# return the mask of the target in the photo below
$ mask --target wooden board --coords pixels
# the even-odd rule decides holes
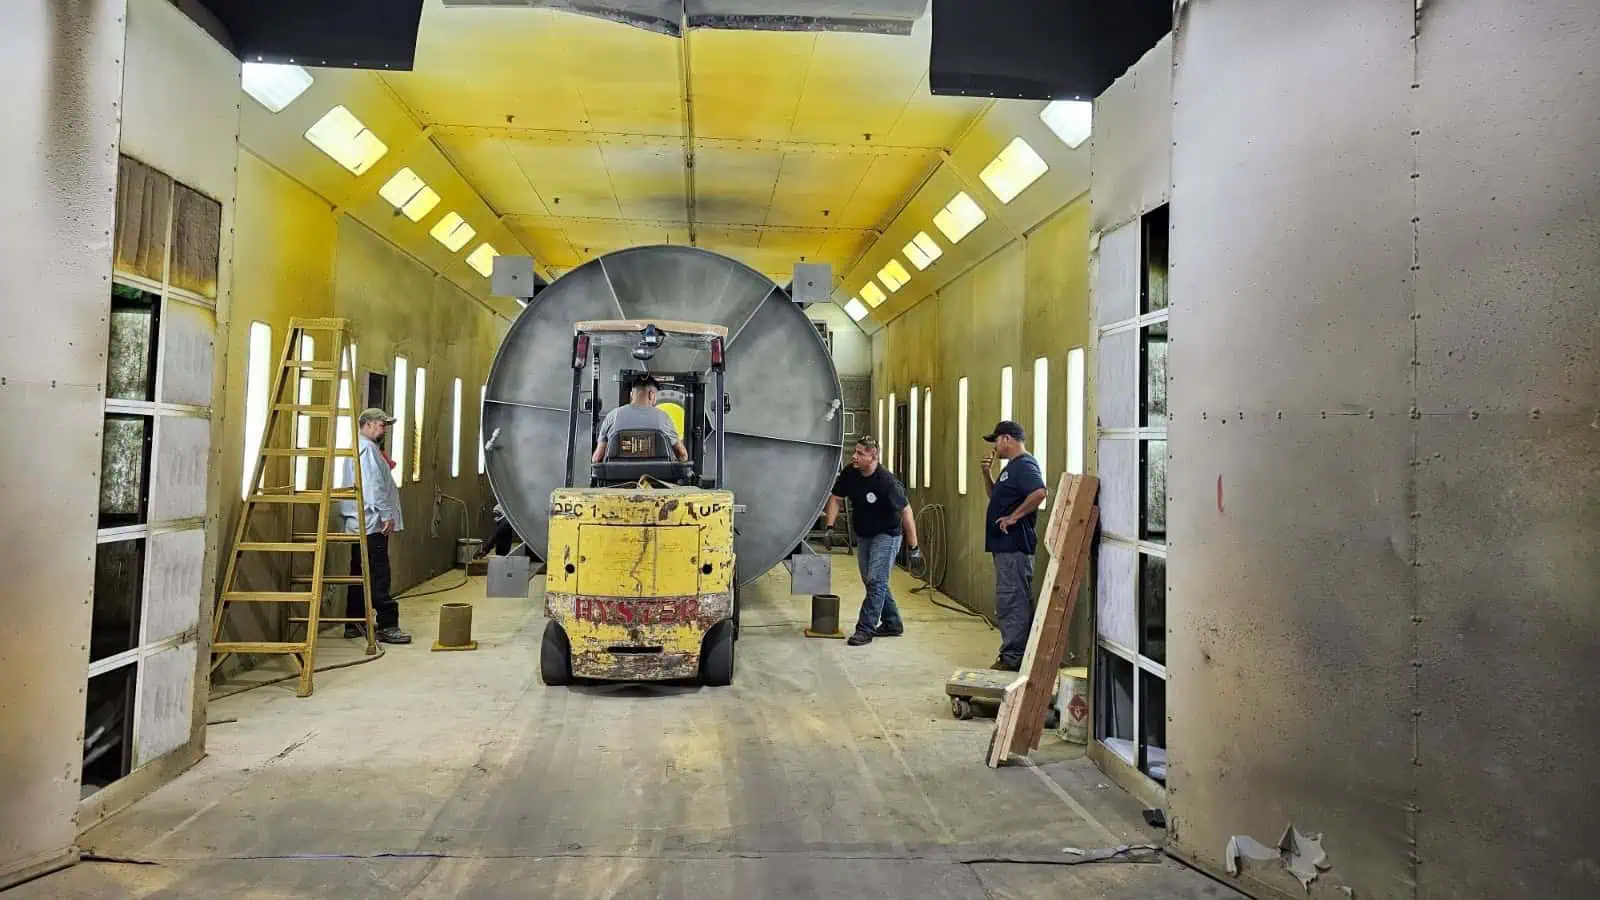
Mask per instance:
[[[1059,670],[1068,645],[1068,628],[1085,578],[1099,513],[1096,503],[1099,483],[1094,476],[1064,475],[1060,483],[1057,503],[1046,529],[1045,542],[1051,557],[1044,580],[1044,593],[1034,618],[1018,680],[1009,688],[1001,706],[987,762],[992,768],[1001,764],[1009,754],[1027,754],[1038,747]]]

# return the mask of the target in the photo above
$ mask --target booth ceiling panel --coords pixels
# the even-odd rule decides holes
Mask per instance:
[[[926,74],[931,28],[917,0],[810,5],[821,16],[860,16],[877,24],[852,33],[787,23],[793,30],[691,29],[686,39],[535,3],[460,4],[426,0],[414,71],[379,74],[434,141],[542,264],[564,270],[603,251],[643,243],[691,243],[735,256],[783,283],[800,255],[846,272],[937,161],[991,101],[929,95]],[[768,16],[785,4],[723,0],[713,15]],[[692,94],[693,141],[687,141],[686,81]],[[880,25],[898,18],[913,25],[896,34]]]

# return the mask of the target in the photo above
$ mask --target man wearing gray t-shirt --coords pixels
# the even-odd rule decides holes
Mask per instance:
[[[609,442],[620,432],[636,430],[655,430],[665,435],[679,461],[688,461],[688,452],[669,416],[656,406],[659,382],[646,372],[636,377],[631,387],[630,403],[613,409],[607,413],[602,422],[592,460],[595,464],[605,461]]]

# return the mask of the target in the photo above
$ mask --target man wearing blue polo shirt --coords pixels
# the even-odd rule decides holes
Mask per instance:
[[[1032,625],[1031,589],[1037,540],[1035,512],[1048,496],[1039,463],[1026,451],[1024,430],[1017,422],[1001,420],[984,439],[995,447],[983,460],[982,471],[989,500],[986,517],[986,551],[993,555],[996,578],[996,615],[1002,638],[999,656],[992,668],[1005,671],[1019,671]],[[997,479],[992,474],[995,457],[1008,461]]]

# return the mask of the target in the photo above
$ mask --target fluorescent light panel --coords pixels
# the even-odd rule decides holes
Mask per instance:
[[[475,230],[463,220],[461,216],[454,212],[447,212],[431,229],[430,234],[443,245],[453,252],[458,252],[475,234]]]
[[[869,313],[868,308],[857,298],[851,298],[843,307],[852,320],[858,322],[865,318]]]
[[[1040,113],[1040,117],[1046,126],[1071,149],[1075,149],[1082,145],[1092,134],[1093,105],[1091,101],[1063,100],[1056,100],[1047,105]]]
[[[304,68],[297,65],[245,62],[242,67],[242,88],[271,113],[281,112],[313,84],[313,78]]]
[[[336,106],[315,123],[305,134],[306,139],[355,175],[362,175],[387,153],[387,147],[358,119],[343,106]]]
[[[986,214],[968,194],[961,192],[956,195],[934,219],[935,224],[951,243],[957,243],[970,233],[986,219]]]
[[[467,257],[467,263],[484,277],[491,277],[493,269],[493,259],[500,254],[497,250],[487,243],[483,243]]]
[[[1047,163],[1020,137],[1016,137],[980,174],[980,178],[1002,203],[1008,203],[1045,173],[1048,169]]]
[[[888,287],[891,293],[897,291],[910,281],[910,275],[903,265],[896,259],[891,259],[878,273],[879,280]]]
[[[398,171],[379,191],[380,195],[413,222],[418,222],[438,204],[440,197],[409,167]]]
[[[859,295],[871,308],[875,308],[879,306],[886,300],[887,296],[881,288],[874,282],[868,282],[861,290]]]
[[[969,382],[967,377],[963,377],[958,380],[957,388],[958,440],[957,481],[959,495],[966,495],[968,491],[967,475],[969,430],[968,399]]]
[[[925,232],[919,232],[912,241],[905,245],[903,249],[904,254],[918,270],[925,270],[942,255],[942,249],[935,240]]]

